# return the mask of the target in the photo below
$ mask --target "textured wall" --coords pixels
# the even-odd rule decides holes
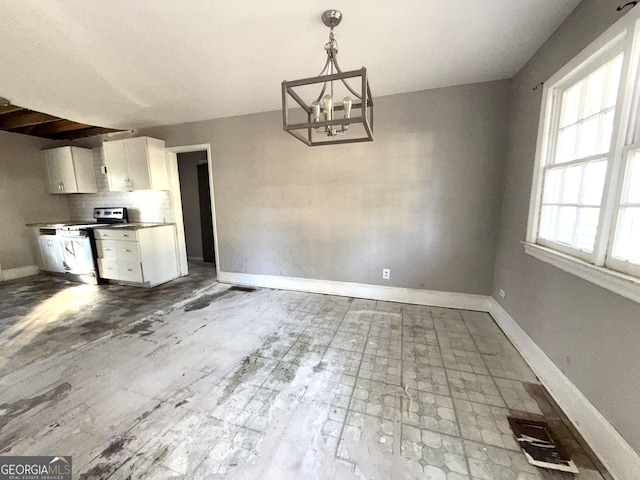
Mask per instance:
[[[510,144],[507,163],[501,227],[495,273],[494,296],[520,325],[582,392],[593,403],[636,450],[640,452],[640,419],[637,414],[637,403],[640,396],[640,358],[637,353],[640,342],[640,305],[526,255],[520,242],[525,239],[541,99],[541,89],[531,90],[534,86],[550,77],[622,15],[616,11],[617,2],[605,0],[584,0],[512,81]],[[508,294],[503,301],[497,294],[500,287]]]
[[[214,183],[221,271],[288,276],[489,295],[491,289],[501,187],[509,81],[499,81],[376,98],[376,140],[372,143],[309,148],[282,131],[281,112],[274,112],[137,131],[166,140],[167,146],[210,143],[212,147]],[[391,280],[381,280],[382,268],[391,268]]]
[[[28,266],[36,263],[29,240],[29,230],[25,227],[25,223],[36,223],[54,220],[68,220],[70,215],[65,195],[50,195],[46,193],[46,169],[39,151],[45,147],[45,142],[33,137],[0,131],[0,268],[5,269]]]

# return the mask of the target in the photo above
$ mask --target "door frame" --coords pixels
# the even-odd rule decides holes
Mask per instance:
[[[206,151],[209,177],[209,185],[211,201],[214,241],[214,248],[216,275],[218,278],[220,271],[219,241],[216,217],[215,199],[213,175],[213,164],[211,152],[211,144],[205,143],[206,144],[186,145],[182,146],[166,147],[166,151],[176,154],[175,158],[172,156],[167,156],[167,164],[169,176],[170,198],[176,224],[176,228],[178,239],[178,263],[181,277],[188,274],[188,268],[184,225],[178,168],[177,154],[198,151]]]

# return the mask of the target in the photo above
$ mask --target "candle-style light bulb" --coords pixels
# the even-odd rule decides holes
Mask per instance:
[[[322,100],[323,104],[323,111],[325,118],[326,122],[333,119],[333,100],[331,96],[332,95],[325,95]]]
[[[351,116],[351,112],[353,104],[353,102],[352,98],[347,96],[343,100],[343,108],[344,118],[348,120]]]
[[[314,122],[318,122],[320,119],[320,115],[321,109],[320,102],[314,100],[311,104],[311,110]]]

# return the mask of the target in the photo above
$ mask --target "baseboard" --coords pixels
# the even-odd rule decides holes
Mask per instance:
[[[432,291],[364,284],[299,278],[268,275],[261,275],[227,272],[220,271],[217,280],[222,283],[226,283],[258,287],[281,289],[359,298],[451,308],[489,312],[491,297],[487,296],[449,292]]]
[[[619,433],[527,334],[498,302],[491,298],[489,313],[528,363],[543,384],[614,478],[618,480],[628,480],[637,479],[640,471],[640,457]]]
[[[26,277],[36,275],[40,272],[36,265],[30,265],[28,266],[20,267],[0,270],[0,282],[5,281]]]

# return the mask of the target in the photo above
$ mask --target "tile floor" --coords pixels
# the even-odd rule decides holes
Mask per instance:
[[[150,291],[114,285],[95,287],[80,286],[47,276],[0,283],[0,455],[56,454],[73,456],[74,478],[232,479],[342,479],[519,480],[574,477],[530,467],[514,441],[506,419],[509,414],[546,419],[571,451],[581,471],[577,479],[609,479],[594,463],[524,361],[486,313],[265,289],[247,289],[215,283],[208,269],[193,264],[193,275]]]

